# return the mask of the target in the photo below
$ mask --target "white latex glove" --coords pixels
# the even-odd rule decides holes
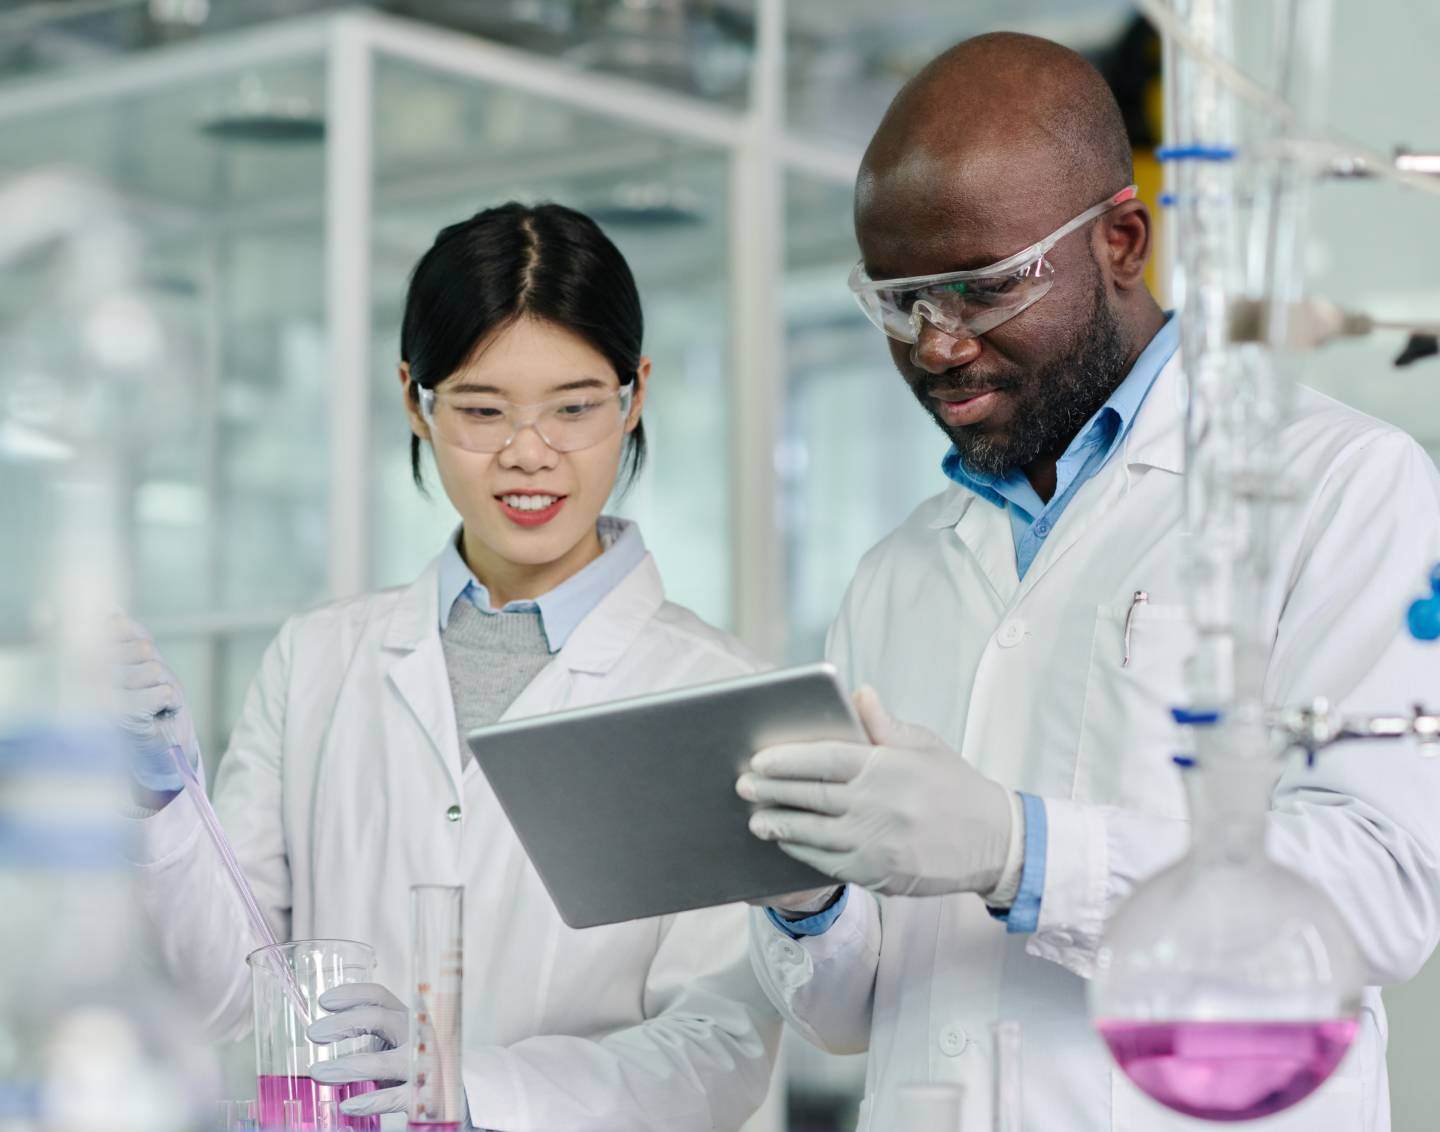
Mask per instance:
[[[376,1035],[385,1048],[375,1052],[356,1053],[314,1063],[308,1072],[315,1081],[330,1085],[372,1080],[385,1088],[342,1101],[340,1108],[345,1115],[360,1116],[407,1111],[410,1095],[409,1010],[385,986],[374,983],[345,984],[322,993],[318,1005],[332,1013],[310,1024],[306,1035],[318,1045],[366,1035]]]
[[[193,766],[198,769],[200,754],[195,728],[178,679],[161,657],[149,632],[130,617],[117,613],[114,623],[115,654],[111,677],[119,725],[129,739],[132,752],[132,775],[143,788],[159,793],[180,791],[184,785],[170,755],[171,740],[166,736],[159,717],[168,717],[168,727]]]
[[[874,746],[833,741],[775,746],[757,753],[736,785],[740,796],[763,806],[751,816],[750,829],[757,837],[778,842],[783,851],[827,874],[886,894],[925,896],[956,892],[990,893],[1001,879],[1010,846],[1012,811],[1009,789],[979,773],[928,729],[892,720],[872,688],[862,687],[853,700]]]

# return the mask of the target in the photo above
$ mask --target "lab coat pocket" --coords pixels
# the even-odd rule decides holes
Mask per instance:
[[[1364,1132],[1367,1126],[1363,1103],[1364,1093],[1361,1079],[1348,1076],[1334,1076],[1312,1095],[1290,1109],[1260,1121],[1256,1127],[1267,1132]],[[1112,1132],[1203,1132],[1216,1128],[1214,1123],[1183,1116],[1164,1107],[1145,1095],[1120,1072],[1112,1070]]]
[[[1187,607],[1177,604],[1128,603],[1097,607],[1077,755],[1074,796],[1079,801],[1134,809],[1162,816],[1183,817],[1186,812],[1182,788],[1171,759],[1189,741],[1170,715],[1173,708],[1185,702],[1184,667],[1196,640]]]

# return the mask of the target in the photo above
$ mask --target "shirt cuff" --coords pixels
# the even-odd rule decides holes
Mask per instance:
[[[815,914],[802,919],[790,921],[783,918],[772,908],[765,909],[768,918],[778,929],[792,939],[823,934],[834,924],[844,910],[848,897],[848,884],[842,888],[840,895],[830,906]]]
[[[1048,832],[1045,806],[1041,798],[1020,792],[1025,822],[1024,857],[1018,892],[1009,909],[990,909],[991,916],[1006,924],[1007,931],[1012,934],[1033,933],[1037,928],[1045,879]]]

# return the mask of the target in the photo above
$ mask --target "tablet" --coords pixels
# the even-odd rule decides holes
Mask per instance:
[[[836,882],[748,832],[748,818],[754,807],[735,794],[734,782],[756,751],[781,743],[826,740],[868,741],[832,666],[815,665],[775,671],[493,725],[470,732],[467,742],[566,924],[582,928],[818,887]]]

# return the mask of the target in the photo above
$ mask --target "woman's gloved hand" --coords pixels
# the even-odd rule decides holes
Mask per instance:
[[[178,680],[162,658],[149,632],[138,621],[117,613],[113,627],[115,647],[112,680],[118,723],[130,742],[132,754],[132,774],[139,786],[156,793],[175,793],[184,787],[170,753],[172,742],[181,746],[193,769],[199,767],[200,753],[195,726]]]
[[[314,1063],[309,1072],[313,1080],[330,1086],[372,1080],[382,1087],[376,1091],[342,1101],[340,1108],[345,1115],[360,1116],[407,1111],[410,1094],[409,1010],[383,985],[372,983],[352,983],[333,988],[320,995],[319,1006],[332,1013],[310,1024],[306,1035],[318,1045],[369,1035],[377,1036],[384,1047],[378,1051],[352,1054]]]

